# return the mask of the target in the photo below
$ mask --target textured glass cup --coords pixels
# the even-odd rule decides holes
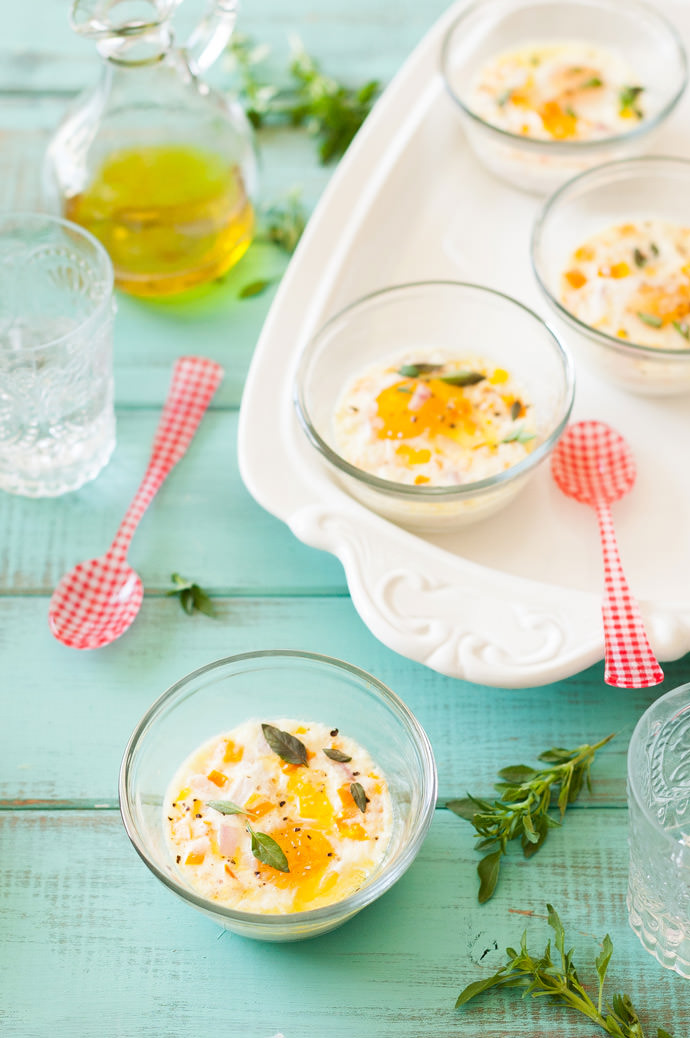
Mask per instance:
[[[106,251],[91,234],[64,220],[44,214],[10,213],[0,216],[0,489],[31,497],[56,496],[79,487],[98,474],[109,459],[115,445],[112,360],[113,269]]]
[[[630,815],[630,864],[627,902],[630,922],[645,948],[664,966],[690,979],[690,684],[685,684],[661,697],[644,714],[634,730],[628,753],[628,799]]]
[[[434,813],[437,788],[436,766],[427,736],[405,704],[376,678],[349,664],[325,656],[288,650],[270,650],[237,655],[209,664],[182,678],[159,698],[141,720],[125,749],[120,775],[120,809],[128,836],[146,865],[168,889],[221,926],[240,935],[270,941],[294,941],[318,935],[339,926],[388,890],[412,863],[420,849]],[[251,718],[262,720],[287,716],[306,721],[320,721],[338,728],[367,749],[385,774],[393,804],[393,829],[383,862],[358,890],[343,900],[311,910],[282,914],[263,914],[231,909],[194,891],[186,884],[165,841],[163,801],[170,782],[183,761],[204,741]]]

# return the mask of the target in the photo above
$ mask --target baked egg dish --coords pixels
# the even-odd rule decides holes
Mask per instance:
[[[367,751],[352,739],[323,724],[281,718],[270,723],[250,720],[207,741],[190,755],[173,778],[164,802],[164,829],[168,847],[183,882],[201,896],[229,908],[256,913],[289,913],[305,911],[340,901],[357,891],[383,862],[392,833],[393,809],[387,782]]]
[[[585,239],[572,253],[561,278],[560,299],[565,308],[580,321],[592,328],[633,344],[670,350],[686,350],[690,348],[690,228],[656,219],[613,225]]]
[[[534,410],[528,397],[507,371],[481,357],[469,355],[448,356],[441,353],[419,350],[368,367],[349,382],[337,403],[334,416],[335,445],[341,456],[352,465],[380,478],[407,485],[452,486],[473,483],[492,476],[522,461],[537,443]]]
[[[487,123],[515,135],[546,141],[592,141],[625,134],[644,118],[644,86],[639,84],[633,72],[618,53],[584,42],[536,43],[493,56],[481,69],[471,91],[470,108]]]

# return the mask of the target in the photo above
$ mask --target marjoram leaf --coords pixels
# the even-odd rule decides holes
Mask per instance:
[[[484,903],[492,897],[496,887],[499,875],[502,852],[499,848],[499,850],[491,853],[482,858],[477,866],[477,870],[480,880],[480,887],[478,895],[478,899],[480,903]]]
[[[307,751],[305,745],[294,736],[267,723],[263,723],[261,727],[265,738],[271,750],[288,763],[303,765],[307,765]]]

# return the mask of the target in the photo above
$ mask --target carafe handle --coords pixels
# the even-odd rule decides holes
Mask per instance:
[[[204,16],[183,47],[192,72],[203,72],[211,66],[224,50],[232,35],[237,15],[238,0],[210,0]]]

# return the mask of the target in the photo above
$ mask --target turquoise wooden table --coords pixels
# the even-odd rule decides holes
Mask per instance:
[[[611,989],[630,992],[651,1035],[661,1025],[679,1038],[690,1036],[690,984],[659,966],[628,928],[625,906],[626,858],[625,752],[635,721],[661,690],[626,692],[604,687],[602,664],[557,685],[516,691],[485,688],[440,675],[398,656],[375,641],[352,607],[338,560],[305,546],[254,502],[240,482],[236,459],[237,418],[244,377],[273,292],[238,300],[242,284],[281,272],[286,262],[276,250],[255,245],[223,284],[191,301],[148,304],[120,296],[115,335],[118,445],[112,462],[93,484],[53,501],[0,496],[0,642],[3,674],[0,773],[0,1033],[7,1038],[180,1038],[197,1035],[357,1038],[545,1035],[569,1038],[596,1033],[584,1019],[507,992],[456,1012],[453,1002],[462,987],[496,969],[525,926],[535,947],[546,941],[545,901],[554,903],[567,925],[583,980],[592,981],[599,940],[608,930],[616,946],[610,972]],[[370,670],[404,698],[429,733],[439,768],[439,803],[430,832],[417,861],[393,889],[339,931],[301,944],[270,945],[231,936],[172,897],[142,865],[123,832],[117,805],[117,774],[125,741],[145,709],[170,683],[193,668],[225,655],[275,646],[329,653]],[[66,568],[105,549],[142,475],[174,358],[193,349],[222,362],[228,374],[188,454],[163,487],[135,537],[130,558],[147,588],[142,612],[129,633],[111,647],[82,655],[53,641],[45,621],[49,594]],[[39,153],[68,99],[95,74],[95,56],[69,32],[65,0],[42,0],[4,10],[0,73],[0,206],[22,208],[35,199]],[[594,793],[584,795],[534,860],[511,853],[492,901],[478,905],[472,828],[443,807],[448,798],[489,791],[497,768],[522,760],[532,763],[543,748],[595,741],[610,732],[618,733],[593,766]],[[286,34],[295,30],[331,74],[347,80],[389,79],[444,7],[443,0],[247,0],[240,28],[286,56]],[[265,199],[300,184],[306,204],[314,205],[332,170],[318,165],[312,140],[294,131],[271,131],[260,137]],[[219,617],[187,616],[166,593],[175,569],[211,591]],[[688,659],[667,665],[664,690],[690,678]]]

